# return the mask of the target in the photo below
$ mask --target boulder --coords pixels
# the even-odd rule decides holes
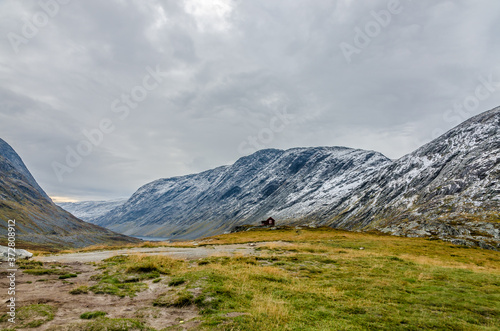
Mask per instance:
[[[10,258],[15,257],[16,259],[16,260],[23,259],[27,259],[32,258],[33,254],[23,249],[15,249],[15,256],[13,256],[11,253]],[[0,260],[3,261],[8,261],[9,255],[9,247],[4,246],[0,246]]]

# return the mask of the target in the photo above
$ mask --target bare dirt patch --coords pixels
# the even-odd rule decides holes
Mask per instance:
[[[65,330],[66,326],[76,323],[87,323],[81,319],[80,315],[87,312],[99,311],[106,312],[108,318],[118,318],[137,319],[144,322],[146,326],[159,330],[176,325],[180,329],[195,329],[200,322],[198,318],[198,308],[193,305],[181,308],[171,307],[157,307],[153,305],[154,300],[171,288],[168,284],[168,276],[162,276],[160,280],[145,280],[148,288],[139,292],[133,297],[102,294],[95,294],[90,291],[80,293],[74,289],[87,289],[98,283],[91,277],[101,273],[96,263],[108,258],[119,255],[166,255],[176,259],[195,260],[212,256],[221,256],[248,255],[259,254],[255,249],[270,243],[263,242],[255,244],[214,245],[191,248],[163,247],[155,248],[136,248],[117,250],[55,255],[37,257],[33,260],[44,263],[39,268],[45,270],[51,270],[55,273],[39,274],[31,274],[26,270],[18,269],[16,277],[16,306],[18,310],[24,306],[45,304],[56,308],[53,318],[40,326],[28,330]],[[3,263],[0,267],[0,290],[0,300],[5,303],[10,297],[7,292],[8,282],[6,275],[7,264]],[[13,326],[8,322],[0,322],[0,329]],[[77,275],[66,279],[59,279],[63,275],[70,274]]]

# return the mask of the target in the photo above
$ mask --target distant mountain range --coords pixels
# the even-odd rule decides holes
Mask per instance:
[[[94,244],[136,242],[137,240],[109,230],[80,220],[56,205],[52,201],[37,183],[19,156],[4,140],[0,139],[0,232],[3,243],[7,241],[7,220],[15,220],[16,240],[19,244],[23,243],[33,245],[42,244],[48,247],[80,247]]]
[[[110,211],[124,204],[128,199],[115,199],[117,200],[99,201],[92,201],[70,202],[60,202],[56,204],[61,207],[65,210],[69,212],[78,218],[90,223],[95,224],[96,220]]]
[[[439,238],[457,243],[493,249],[500,247],[500,108],[495,108],[470,119],[414,152],[394,161],[377,152],[338,147],[295,148],[286,151],[273,149],[263,150],[242,158],[230,166],[224,166],[193,175],[156,180],[142,187],[125,203],[100,216],[94,212],[91,221],[118,232],[130,235],[164,237],[189,239],[226,232],[238,225],[250,223],[255,224],[271,215],[280,224],[326,226],[357,231],[377,230],[396,235]]]

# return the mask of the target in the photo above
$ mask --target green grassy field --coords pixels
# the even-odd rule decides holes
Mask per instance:
[[[195,241],[174,243],[144,243],[141,247],[168,246],[193,247],[261,242],[254,255],[216,255],[196,260],[176,260],[162,255],[118,255],[97,264],[89,285],[76,285],[67,295],[84,295],[90,303],[93,295],[109,295],[129,301],[153,284],[160,289],[149,303],[151,310],[195,308],[199,311],[197,330],[465,330],[500,330],[500,252],[469,248],[434,240],[340,231],[327,228],[297,230],[291,228],[276,230],[265,229],[224,235]],[[132,319],[106,317],[106,311],[89,311],[81,314],[80,321],[59,330],[144,330],[153,331],[141,310],[137,309]],[[35,327],[53,319],[57,308],[49,305],[28,305],[19,309],[20,325]],[[40,262],[28,261],[19,266],[25,273],[41,277],[78,278],[62,264],[48,267]],[[161,330],[182,330],[186,325],[178,324]],[[88,251],[106,248],[101,246],[84,249]]]
[[[157,298],[153,304],[159,307],[197,305],[201,312],[202,329],[237,330],[414,330],[430,329],[451,330],[498,330],[500,325],[500,256],[498,252],[460,247],[437,241],[345,232],[328,229],[255,231],[218,236],[204,242],[222,244],[282,240],[260,248],[258,256],[216,256],[192,262],[176,261],[164,256],[122,256],[109,259],[102,264],[103,274],[101,284],[111,293],[119,295],[132,295],[141,289],[140,280],[159,277],[170,285],[168,290]],[[137,277],[137,282],[120,282],[122,276]]]

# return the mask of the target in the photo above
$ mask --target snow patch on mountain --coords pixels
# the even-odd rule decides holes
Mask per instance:
[[[78,218],[84,221],[91,223],[95,223],[96,219],[104,215],[114,209],[124,204],[128,199],[114,199],[116,200],[102,201],[92,201],[70,202],[65,202],[57,203],[60,207],[69,212]]]

